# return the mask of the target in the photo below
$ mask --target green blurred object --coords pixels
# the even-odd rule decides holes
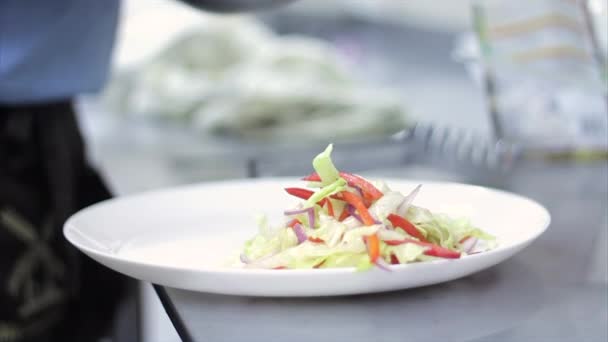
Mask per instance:
[[[201,136],[223,137],[246,141],[296,143],[315,141],[322,142],[361,138],[386,137],[406,127],[406,111],[399,94],[393,90],[372,85],[360,79],[353,68],[331,44],[318,39],[298,35],[280,36],[275,34],[254,18],[209,18],[203,26],[184,33],[157,55],[133,70],[115,75],[106,90],[104,102],[110,111],[134,118],[182,126]]]

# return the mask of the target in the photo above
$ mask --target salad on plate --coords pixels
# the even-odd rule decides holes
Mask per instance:
[[[284,189],[288,194],[302,200],[297,205],[284,211],[285,221],[277,226],[271,226],[265,216],[258,217],[259,233],[245,243],[237,266],[248,268],[275,269],[298,269],[355,267],[359,270],[366,270],[375,267],[390,271],[391,266],[440,259],[455,259],[489,250],[497,246],[494,237],[471,224],[468,219],[452,218],[442,213],[435,213],[413,203],[417,195],[423,188],[419,185],[406,194],[393,190],[384,182],[368,180],[360,176],[338,170],[331,159],[332,147],[331,143],[325,150],[314,158],[313,165],[315,172],[301,179],[307,182],[306,187],[292,187]]]

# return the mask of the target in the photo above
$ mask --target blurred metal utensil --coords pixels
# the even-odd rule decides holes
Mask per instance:
[[[446,162],[460,163],[469,166],[493,169],[508,169],[522,155],[522,151],[515,145],[502,140],[496,140],[492,138],[481,136],[465,130],[428,124],[418,123],[413,126],[396,134],[393,138],[412,146],[417,153],[415,159],[440,159]]]
[[[361,171],[376,168],[383,169],[405,167],[413,165],[429,165],[443,170],[494,171],[503,172],[509,170],[522,155],[522,151],[515,145],[504,141],[482,136],[466,130],[423,123],[417,123],[387,138],[374,140],[340,141],[333,156],[335,164],[352,171]],[[309,160],[325,146],[322,142],[294,147],[278,146],[274,145],[251,154],[247,157],[247,174],[251,177],[263,175],[279,176],[297,174],[310,167]],[[300,156],[295,158],[289,156]]]
[[[193,6],[204,10],[216,12],[225,12],[223,13],[236,12],[249,11],[265,9],[293,2],[294,0],[181,0]]]

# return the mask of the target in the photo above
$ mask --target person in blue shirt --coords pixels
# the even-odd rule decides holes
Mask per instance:
[[[86,161],[84,146],[75,117],[72,100],[78,94],[98,91],[106,82],[119,11],[119,0],[0,0],[0,341],[96,341],[108,335],[114,313],[128,286],[126,278],[92,261],[70,246],[62,235],[62,224],[72,214],[82,208],[111,196],[102,180]],[[182,0],[196,7],[217,11],[244,10],[259,6],[286,2],[290,0]]]

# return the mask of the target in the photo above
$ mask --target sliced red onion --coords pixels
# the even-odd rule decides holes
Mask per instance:
[[[315,220],[315,212],[313,207],[312,206],[308,212],[308,216],[310,228],[315,228],[316,223]]]
[[[289,216],[297,215],[305,213],[313,209],[312,207],[308,207],[310,208],[298,209],[288,210],[284,211],[284,215]]]
[[[471,254],[471,253],[473,250],[478,241],[479,240],[475,237],[470,237],[461,243],[463,249],[467,254]]]
[[[312,228],[316,227],[315,226],[315,214],[314,207],[309,207],[309,208],[284,211],[284,215],[289,216],[297,215],[301,214],[306,213],[308,214],[309,226]]]
[[[301,224],[297,224],[295,225],[294,225],[293,229],[296,235],[299,244],[304,242],[307,241],[307,236]]]
[[[416,188],[407,195],[397,209],[397,214],[403,217],[405,217],[414,199],[420,191],[422,184],[419,184]]]
[[[362,218],[357,214],[355,209],[352,205],[348,204],[347,207],[346,207],[350,215],[356,219],[361,223],[362,223]]]
[[[375,264],[377,267],[383,270],[388,272],[392,272],[389,265],[385,262],[385,260],[379,257],[376,261]]]
[[[358,193],[361,198],[365,197],[364,196],[363,192],[361,188],[357,186],[352,186]]]
[[[240,256],[240,261],[245,264],[249,264],[251,262],[247,256],[243,253],[241,253]]]

